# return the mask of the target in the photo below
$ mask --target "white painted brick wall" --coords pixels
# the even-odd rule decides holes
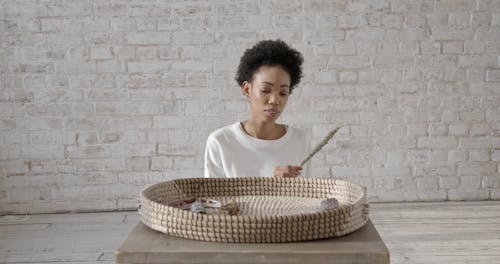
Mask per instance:
[[[313,159],[313,175],[319,177],[341,177],[366,185],[370,201],[411,201],[500,199],[500,0],[401,0],[283,1],[160,1],[38,1],[0,0],[0,213],[32,213],[89,210],[112,210],[136,208],[138,192],[147,185],[169,179],[202,176],[203,154],[206,137],[214,129],[246,118],[248,107],[233,79],[241,54],[258,40],[281,38],[303,53],[305,60],[303,81],[293,95],[282,121],[309,129],[316,143],[331,129],[340,124],[345,126],[331,143]]]

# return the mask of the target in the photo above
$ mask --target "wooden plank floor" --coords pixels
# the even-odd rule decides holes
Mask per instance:
[[[371,204],[370,211],[372,221],[391,252],[391,263],[445,263],[472,263],[476,264],[489,263],[500,263],[500,201],[490,202],[409,203]],[[101,264],[114,262],[114,252],[126,237],[139,220],[136,212],[111,212],[107,213],[53,214],[23,216],[0,216],[0,263],[57,263],[84,264],[96,263]]]
[[[500,201],[491,201],[487,202],[465,202],[394,204],[371,204],[371,218],[390,251],[391,255],[391,263],[439,263],[443,264],[468,263],[480,264],[487,263],[500,263]]]

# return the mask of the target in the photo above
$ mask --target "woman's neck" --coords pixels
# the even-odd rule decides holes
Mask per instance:
[[[285,126],[277,124],[273,122],[261,122],[254,120],[250,119],[242,122],[242,127],[245,132],[249,135],[256,138],[266,140],[275,140],[281,138],[286,132]]]

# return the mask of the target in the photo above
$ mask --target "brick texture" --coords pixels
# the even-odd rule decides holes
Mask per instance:
[[[203,154],[206,137],[214,129],[247,118],[248,106],[233,78],[242,52],[258,40],[281,38],[303,53],[305,60],[303,81],[293,95],[281,121],[308,129],[315,143],[329,130],[342,123],[342,132],[313,161],[312,176],[325,178],[338,177],[365,184],[370,201],[482,200],[500,198],[500,0],[362,0],[190,1],[102,1],[98,0],[66,1],[51,0],[37,1],[0,0],[0,213],[40,213],[87,210],[114,210],[135,208],[138,194],[147,185],[169,179],[202,176]]]

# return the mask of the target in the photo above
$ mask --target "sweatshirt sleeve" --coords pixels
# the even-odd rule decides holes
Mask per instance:
[[[313,134],[309,131],[305,131],[305,137],[304,141],[306,142],[306,153],[303,155],[308,155],[311,151],[312,149],[312,145],[311,147],[312,142],[311,138],[312,138],[311,134]],[[311,171],[312,169],[311,162],[307,162],[305,165],[305,169],[304,167],[303,169],[305,173],[304,177],[307,178],[312,178]]]
[[[226,177],[225,171],[224,171],[221,157],[222,155],[220,146],[217,141],[215,137],[209,136],[207,140],[205,152],[204,173],[204,178],[222,178]]]

